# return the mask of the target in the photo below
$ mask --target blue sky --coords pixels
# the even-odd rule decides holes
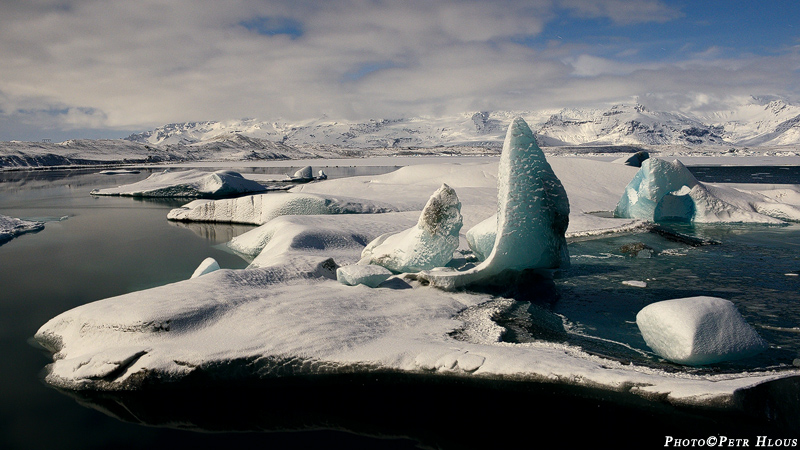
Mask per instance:
[[[797,103],[800,97],[800,1],[532,0],[523,1],[329,0],[325,2],[301,0],[5,0],[0,25],[0,140],[23,140],[116,137],[174,122],[252,117],[268,120],[296,120],[326,116],[345,119],[452,114],[485,109],[530,110],[604,106],[638,100],[653,108],[689,112],[723,110],[754,95],[778,95]]]

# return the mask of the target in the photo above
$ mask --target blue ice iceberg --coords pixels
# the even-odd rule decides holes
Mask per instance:
[[[569,220],[569,203],[565,189],[551,168],[526,122],[520,118],[514,118],[508,129],[498,169],[498,208],[496,226],[496,236],[490,253],[482,263],[471,269],[460,272],[440,269],[421,273],[419,278],[428,281],[431,285],[445,289],[453,289],[471,284],[486,282],[506,271],[522,271],[528,269],[556,269],[570,266],[565,234]]]
[[[396,272],[405,273],[417,272],[446,265],[451,259],[459,244],[459,232],[462,226],[461,205],[454,190],[444,183],[429,199],[420,216],[417,225],[398,233],[381,235],[366,246],[362,253],[362,263],[379,265]]]
[[[643,162],[640,169],[626,188],[614,212],[615,217],[637,218],[659,222],[663,220],[689,221],[693,219],[695,211],[694,202],[689,195],[691,189],[699,183],[680,161],[668,162],[660,159],[650,158]]]
[[[684,165],[678,160],[670,162],[655,158],[649,158],[643,162],[641,167],[627,186],[614,211],[616,217],[641,219],[657,222],[669,221],[709,223],[783,223],[782,218],[792,220],[800,215],[798,208],[773,201],[763,196],[723,186],[706,185],[698,181]]]

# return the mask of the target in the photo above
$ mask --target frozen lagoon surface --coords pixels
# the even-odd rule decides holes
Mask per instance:
[[[706,279],[720,277],[711,270],[701,268],[719,266],[719,259],[724,257],[723,246],[707,246],[693,247],[662,239],[656,233],[647,233],[640,229],[634,233],[617,234],[597,239],[592,236],[593,230],[576,228],[569,236],[572,267],[559,279],[555,279],[559,298],[550,305],[546,302],[553,299],[552,290],[538,289],[530,291],[541,301],[527,302],[521,301],[508,304],[502,299],[484,304],[485,309],[477,307],[468,310],[454,318],[443,318],[448,324],[457,327],[453,342],[443,337],[438,337],[459,349],[464,336],[491,336],[496,327],[490,326],[488,330],[474,330],[469,327],[458,328],[465,323],[491,324],[482,320],[474,321],[468,316],[485,317],[487,312],[504,310],[503,325],[507,330],[498,342],[492,343],[491,347],[529,348],[534,352],[538,346],[553,347],[552,359],[542,360],[545,366],[569,357],[570,351],[582,359],[587,356],[580,351],[581,346],[592,348],[583,341],[600,342],[609,341],[629,343],[636,351],[614,344],[609,344],[612,348],[599,351],[595,348],[589,353],[611,354],[614,358],[602,357],[595,358],[594,370],[603,373],[603,365],[611,364],[616,357],[624,364],[612,364],[618,370],[626,370],[626,361],[634,360],[645,367],[645,371],[652,369],[657,373],[666,372],[676,374],[678,378],[686,379],[711,377],[726,378],[732,373],[749,371],[753,367],[769,367],[777,361],[790,366],[792,358],[797,357],[797,344],[790,341],[797,334],[790,331],[770,330],[776,328],[789,329],[796,325],[778,299],[774,303],[758,304],[745,308],[740,307],[747,318],[771,344],[772,348],[762,356],[766,361],[742,361],[740,366],[688,370],[660,362],[641,345],[637,345],[634,318],[637,310],[651,302],[682,296],[687,292],[704,292],[711,295],[724,296],[736,301],[738,305],[747,305],[747,301],[764,296],[776,279],[790,282],[791,278],[783,274],[797,270],[795,257],[769,247],[768,243],[786,236],[798,236],[794,227],[759,227],[758,234],[763,236],[756,245],[733,244],[742,245],[755,260],[767,257],[774,258],[770,273],[754,274],[752,269],[731,273],[722,273],[725,277],[719,284],[730,286],[727,293],[714,288],[708,293]],[[530,392],[538,389],[546,392],[563,394],[554,400],[547,395],[549,409],[561,411],[564,417],[584,417],[610,427],[614,425],[600,416],[580,412],[587,410],[609,411],[593,400],[582,403],[576,401],[576,393],[567,388],[568,384],[560,382],[561,377],[557,376],[541,384],[534,376],[521,383],[514,377],[505,381],[489,381],[484,377],[474,376],[460,369],[474,367],[480,359],[454,351],[441,361],[442,367],[451,366],[456,370],[441,369],[437,372],[422,370],[409,389],[403,389],[404,383],[394,383],[386,372],[364,370],[364,378],[352,375],[360,386],[366,386],[362,391],[346,387],[336,382],[337,376],[333,375],[314,377],[312,385],[302,382],[310,380],[294,371],[295,365],[285,363],[286,373],[295,373],[293,377],[270,378],[268,385],[283,386],[292,378],[298,383],[290,394],[281,394],[277,391],[262,400],[259,414],[269,415],[262,405],[274,404],[277,398],[282,399],[280,411],[290,410],[289,414],[301,415],[306,419],[315,413],[301,406],[286,406],[307,401],[316,410],[326,410],[325,404],[320,404],[318,399],[337,400],[342,405],[354,399],[362,405],[382,397],[387,408],[376,407],[397,423],[407,423],[410,416],[425,416],[434,427],[453,414],[439,413],[434,417],[429,414],[402,408],[412,398],[417,399],[419,405],[427,402],[431,404],[450,405],[458,411],[486,411],[504,402],[505,409],[526,405],[537,404],[526,400],[544,400]],[[273,225],[282,237],[268,242],[275,249],[273,261],[292,259],[296,262],[302,260],[309,260],[309,256],[321,258],[325,255],[333,255],[337,263],[344,264],[350,261],[355,262],[358,257],[353,250],[355,244],[326,245],[335,241],[331,238],[312,245],[314,236],[320,234],[317,230],[325,228],[342,236],[346,229],[339,225],[347,224],[362,235],[355,242],[364,242],[386,230],[390,225],[398,232],[415,224],[419,216],[419,210],[430,195],[439,185],[439,180],[432,180],[429,187],[419,189],[420,195],[397,199],[398,208],[406,208],[406,212],[392,213],[390,224],[382,218],[383,214],[364,214],[341,216],[286,216],[282,218],[285,226]],[[102,395],[93,391],[81,391],[82,401],[91,396],[93,405],[109,413],[127,420],[170,426],[185,420],[188,427],[215,428],[206,422],[207,418],[191,416],[191,405],[201,409],[191,391],[184,396],[178,391],[157,391],[148,396],[149,389],[132,392],[128,397],[123,393]],[[625,389],[612,390],[602,389],[591,396],[594,391],[578,390],[577,394],[594,399],[614,397],[636,405],[636,414],[651,419],[652,410],[671,403],[646,401],[637,403],[636,399],[645,398],[638,395],[629,396]],[[723,227],[720,232],[712,229],[683,230],[687,233],[708,234],[708,238],[724,241],[726,245],[741,235],[749,235],[753,230],[749,227]],[[331,300],[336,301],[338,289],[349,289],[346,285],[325,293],[316,291],[317,286],[324,289],[331,285],[324,279],[303,288],[304,280],[296,280],[300,290],[316,290],[310,301],[316,301],[318,307],[325,308]],[[231,374],[228,369],[241,368],[235,364],[209,367],[204,378],[198,370],[194,378],[218,387],[225,385]],[[647,259],[627,258],[617,250],[630,241],[645,242],[658,251],[654,258]],[[563,325],[568,333],[552,335],[542,331],[542,325],[552,325],[553,320],[538,320],[540,316],[536,314],[539,310],[547,310],[570,320],[566,322],[558,316],[558,323]],[[355,183],[355,179],[341,180],[337,183],[366,187],[371,190],[398,190],[388,185],[384,187],[379,186],[383,180],[392,179],[392,174],[378,177],[364,177],[374,183]],[[262,423],[248,423],[244,413],[236,414],[237,408],[228,408],[232,416],[244,420],[243,424],[228,424],[231,429],[257,429],[270,428]],[[291,429],[298,426],[279,414],[274,414],[269,417],[276,424],[274,429]],[[625,288],[620,282],[628,279],[648,279],[649,289]],[[607,201],[595,207],[587,207],[588,211],[611,210],[618,199],[616,195],[609,195]],[[170,416],[164,410],[160,416],[152,409],[147,409],[147,401],[163,410],[183,409],[185,415]],[[372,315],[367,312],[359,313],[358,317],[370,316],[364,322],[369,325],[383,321],[379,310]],[[692,418],[712,432],[720,429],[717,425],[704,419],[705,413]],[[465,203],[465,222],[474,223],[482,219],[466,214],[469,209],[476,210],[477,202]],[[568,177],[559,173],[560,158],[551,158],[557,173],[569,191]],[[227,405],[226,400],[206,390],[203,397],[207,399],[216,399],[216,406]],[[476,414],[457,414],[460,423],[473,423],[471,419],[478,420]],[[480,386],[504,386],[508,390],[479,389],[473,384],[474,380],[483,381]],[[616,224],[621,222],[594,216],[590,216],[580,219]],[[320,420],[320,423],[329,423],[340,412],[341,406]],[[707,258],[695,268],[684,262],[691,257]],[[418,304],[418,300],[407,305],[394,301],[392,307],[400,311]],[[436,170],[457,173],[458,166],[447,163]],[[734,400],[741,401],[749,400],[754,390],[741,392]],[[294,243],[295,227],[302,227],[302,234],[308,238]],[[442,301],[434,298],[430,303],[430,308],[441,309]],[[468,190],[455,186],[462,203]],[[366,431],[381,434],[395,435],[399,432],[390,430]],[[320,183],[302,188],[312,191],[325,187]],[[393,409],[406,411],[409,417],[391,413]],[[465,295],[461,297],[482,296],[489,298],[489,293]],[[324,385],[323,379],[333,380],[328,387],[315,387]],[[517,343],[528,340],[539,341],[534,345]],[[630,433],[617,425],[618,435]],[[621,192],[628,180],[621,180],[618,187]],[[477,414],[486,422],[493,423],[485,414]],[[506,416],[505,425],[516,423],[512,418]],[[491,178],[493,173],[490,162],[486,176]],[[575,368],[578,374],[586,369],[582,364]],[[216,317],[223,318],[229,314],[220,310]],[[564,419],[564,428],[571,428],[569,419]],[[760,254],[753,254],[753,247],[763,249]],[[364,416],[355,411],[348,411],[363,420]],[[576,204],[571,193],[570,198],[574,213]],[[427,176],[422,172],[419,183],[426,183],[423,179]],[[566,371],[571,363],[565,362],[561,364]],[[618,289],[610,288],[616,280],[619,285]],[[518,400],[507,401],[497,399],[510,397]],[[264,326],[263,333],[275,333]],[[444,379],[453,380],[456,385],[447,384]],[[413,321],[418,314],[409,315],[409,321]],[[721,252],[703,256],[710,250]],[[405,170],[405,175],[414,175],[413,171]],[[380,293],[390,288],[381,288],[374,292]],[[237,402],[249,404],[239,396]],[[370,195],[366,198],[380,199],[382,197]],[[279,286],[282,292],[292,288]],[[580,220],[571,220],[571,226],[575,225]],[[625,416],[611,414],[611,417],[621,418]],[[675,409],[669,409],[670,414],[677,414]],[[142,342],[150,337],[142,334]],[[443,392],[451,392],[452,396],[444,396]],[[193,268],[184,275],[187,279]],[[195,267],[200,261],[201,257],[194,262]],[[382,295],[373,295],[377,301]],[[647,368],[647,362],[656,367]],[[754,411],[761,407],[751,405]],[[471,442],[466,435],[462,440]],[[623,221],[624,228],[631,225]],[[581,160],[576,160],[576,165],[580,166]],[[228,298],[226,292],[220,299]],[[392,289],[406,286],[399,284]],[[612,328],[614,335],[607,334]],[[381,390],[380,386],[392,387]],[[196,279],[201,280],[212,273]],[[169,404],[170,408],[164,408],[165,403]],[[262,293],[269,292],[269,286]],[[446,433],[442,426],[441,434]],[[287,312],[290,305],[285,304]],[[194,345],[203,345],[195,341]],[[193,421],[186,417],[195,417]],[[662,437],[657,437],[659,444]],[[753,239],[745,238],[745,242]]]

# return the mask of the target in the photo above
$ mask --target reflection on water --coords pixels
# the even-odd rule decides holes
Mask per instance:
[[[138,392],[65,392],[88,406],[124,421],[153,426],[218,432],[343,430],[369,439],[362,448],[421,448],[458,449],[519,448],[523,442],[540,442],[545,434],[563,439],[568,435],[570,444],[595,444],[599,437],[623,442],[636,438],[636,448],[652,448],[663,445],[664,435],[705,436],[711,430],[716,434],[751,438],[766,433],[783,436],[788,430],[797,430],[797,423],[772,424],[763,417],[766,404],[772,407],[773,418],[793,409],[780,400],[780,392],[799,391],[796,380],[765,387],[762,392],[743,394],[740,400],[750,412],[681,407],[650,401],[624,391],[612,392],[545,382],[493,381],[462,377],[448,378],[418,374],[375,373],[281,378],[221,384],[207,378],[167,389]],[[323,441],[313,447],[323,448]]]

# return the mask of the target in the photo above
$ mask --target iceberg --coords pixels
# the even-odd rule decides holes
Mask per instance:
[[[784,220],[800,220],[800,208],[776,201],[764,195],[722,186],[707,185],[696,180],[689,170],[678,160],[670,162],[655,158],[649,158],[643,162],[641,167],[627,186],[614,211],[615,217],[626,218],[636,218],[656,222],[668,221],[706,223],[753,223],[782,224]]]
[[[238,223],[260,225],[267,223],[273,218],[285,215],[351,214],[391,212],[398,210],[391,205],[359,199],[312,194],[281,192],[280,193],[260,194],[230,199],[214,200],[196,200],[169,212],[167,217],[169,220],[182,221]]]
[[[416,272],[446,265],[453,258],[453,252],[459,247],[459,232],[462,226],[461,204],[454,190],[444,183],[429,199],[420,216],[416,226],[395,234],[388,233],[380,236],[365,247],[362,253],[362,261],[366,264],[373,264],[385,267],[395,272]]]
[[[509,126],[499,164],[497,182],[498,190],[496,236],[491,252],[484,262],[473,268],[462,272],[438,270],[420,273],[420,278],[434,286],[449,290],[475,283],[483,282],[504,272],[516,272],[528,269],[553,269],[569,267],[569,258],[565,236],[568,227],[570,209],[566,191],[546,159],[527,123],[522,118],[515,118]]]
[[[353,286],[361,284],[373,288],[377,287],[394,274],[385,267],[376,265],[368,265],[355,264],[339,267],[336,272],[337,280],[344,285]]]
[[[255,181],[247,179],[237,172],[227,170],[223,170],[211,173],[198,170],[174,171],[168,169],[162,172],[153,174],[142,181],[114,188],[96,189],[91,192],[92,195],[145,197],[213,198],[265,191],[267,188]]]
[[[0,245],[21,234],[43,230],[44,227],[44,223],[36,221],[32,221],[24,220],[3,215],[0,215]]]
[[[732,302],[721,298],[701,296],[656,302],[645,307],[636,315],[636,322],[647,345],[660,356],[672,362],[693,366],[710,364],[753,356],[767,349],[767,344],[749,324],[745,321]]]
[[[268,267],[281,264],[288,258],[320,257],[325,258],[331,257],[343,265],[357,263],[361,258],[361,254],[366,244],[388,231],[400,231],[416,221],[417,213],[386,213],[382,214],[297,215],[289,215],[274,218],[267,223],[235,238],[227,246],[241,254],[253,257],[249,267]]]

